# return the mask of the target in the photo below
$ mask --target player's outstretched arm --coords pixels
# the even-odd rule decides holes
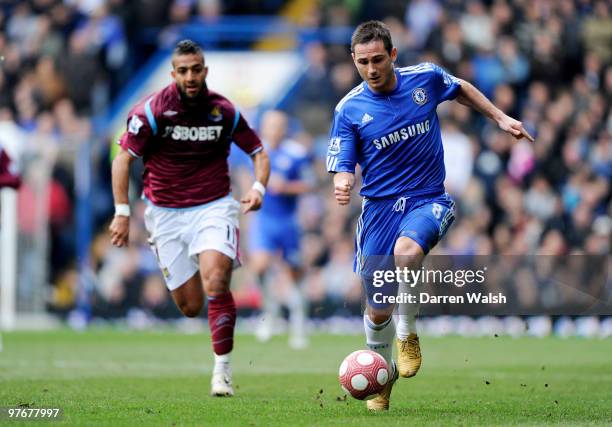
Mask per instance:
[[[526,130],[521,122],[507,115],[498,108],[491,102],[475,87],[470,83],[464,80],[460,80],[461,87],[460,92],[456,99],[460,103],[469,107],[473,108],[497,123],[500,128],[514,136],[517,139],[526,138],[533,143],[534,139]]]
[[[334,193],[337,201],[339,205],[348,205],[350,202],[350,193],[354,185],[355,181],[355,176],[353,173],[345,172],[339,172],[334,175]]]
[[[252,156],[252,160],[254,165],[255,177],[256,180],[252,187],[241,200],[243,207],[243,213],[260,209],[270,173],[270,164],[268,155],[263,149]]]
[[[128,151],[121,149],[113,161],[112,166],[112,187],[115,206],[129,205],[128,188],[129,190],[129,169],[134,157]],[[129,238],[129,212],[122,212],[117,210],[109,228],[112,245],[119,247],[127,246]]]

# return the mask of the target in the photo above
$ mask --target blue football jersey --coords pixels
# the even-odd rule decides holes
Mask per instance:
[[[293,181],[312,180],[313,175],[310,166],[311,162],[311,158],[306,148],[297,142],[290,140],[285,140],[275,149],[267,151],[270,161],[271,180],[276,175],[285,181]],[[276,194],[269,189],[265,195],[260,213],[277,221],[293,215],[297,208],[298,196],[294,195]]]
[[[397,196],[416,196],[444,191],[445,170],[440,128],[436,108],[442,102],[456,97],[460,88],[459,80],[435,64],[424,63],[413,66],[395,69],[398,83],[392,93],[378,94],[371,91],[365,81],[347,94],[336,106],[326,160],[328,172],[355,172],[355,165],[359,164],[362,171],[361,195],[368,198],[383,198]]]

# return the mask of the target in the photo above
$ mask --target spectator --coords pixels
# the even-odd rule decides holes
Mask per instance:
[[[330,0],[312,6],[299,21],[304,25],[295,35],[302,42],[307,68],[291,97],[288,109],[319,157],[314,162],[320,189],[300,204],[300,218],[305,230],[303,256],[314,294],[327,314],[335,311],[324,302],[353,295],[356,285],[329,278],[347,268],[345,256],[352,246],[348,238],[361,210],[357,201],[348,210],[338,210],[330,201],[331,190],[320,157],[325,151],[331,114],[339,98],[358,83],[346,44],[328,40],[327,24],[351,26],[364,17],[382,19],[389,24],[399,51],[398,66],[411,65],[429,57],[438,60],[456,76],[476,81],[480,88],[508,113],[518,116],[536,137],[535,144],[514,143],[461,105],[441,105],[439,110],[444,137],[448,189],[456,196],[459,214],[440,250],[444,253],[479,254],[570,253],[609,254],[611,233],[612,117],[609,112],[612,100],[612,28],[609,2],[601,0],[516,1],[502,0],[430,0],[361,2]],[[91,125],[92,114],[100,112],[158,47],[159,33],[179,34],[183,23],[220,20],[229,14],[266,12],[277,13],[283,5],[280,1],[155,0],[4,2],[0,7],[0,113],[2,129],[21,135],[25,170],[21,198],[53,212],[53,246],[67,251],[53,253],[54,296],[62,312],[73,306],[76,283],[71,241],[74,235],[72,178],[76,148],[90,142],[95,156],[105,155]],[[134,248],[120,254],[94,243],[98,312],[123,316],[132,305],[140,305],[147,316],[166,317],[163,294],[151,273],[157,267],[138,222],[134,221]],[[517,293],[528,307],[538,305],[538,286],[550,286],[528,269],[517,265],[515,276],[525,279]],[[32,232],[34,209],[24,207],[20,218],[25,234]],[[50,189],[51,207],[37,200],[32,190]],[[103,182],[108,170],[93,168],[94,182]],[[139,267],[120,267],[126,259]],[[109,166],[99,156],[92,164]]]

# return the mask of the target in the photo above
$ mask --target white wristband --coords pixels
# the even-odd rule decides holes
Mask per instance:
[[[130,215],[130,208],[129,204],[116,204],[115,207],[115,216],[124,216],[129,217]]]
[[[253,189],[261,193],[262,196],[264,196],[266,192],[266,188],[265,187],[261,182],[257,181],[255,181],[252,186],[252,190]]]

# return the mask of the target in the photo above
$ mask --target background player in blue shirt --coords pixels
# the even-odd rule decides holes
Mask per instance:
[[[396,337],[396,328],[391,316],[395,305],[381,302],[380,295],[397,295],[398,283],[388,283],[381,288],[374,286],[373,279],[377,271],[401,268],[419,269],[425,256],[444,235],[454,219],[454,203],[444,189],[445,171],[439,121],[436,112],[437,105],[444,101],[453,99],[478,111],[497,123],[500,128],[518,139],[525,137],[534,141],[520,122],[504,114],[470,83],[450,75],[434,64],[426,63],[395,69],[397,50],[393,47],[389,30],[381,21],[369,21],[358,26],[352,36],[351,47],[354,64],[364,81],[348,93],[336,106],[328,150],[327,169],[334,174],[335,196],[340,205],[348,205],[355,180],[355,165],[361,165],[363,209],[357,225],[354,270],[361,276],[367,295],[367,307],[364,323],[368,347],[382,355],[393,369],[391,341]],[[415,321],[419,304],[402,304],[397,321],[397,336],[398,362],[391,380],[379,396],[367,402],[369,410],[388,410],[391,388],[398,376],[409,377],[416,374],[421,364],[421,356]],[[400,284],[402,292],[411,288],[405,284]]]
[[[279,295],[282,291],[271,278],[272,274],[283,274],[287,268],[292,282],[285,299],[289,314],[289,345],[294,348],[302,348],[307,345],[306,322],[307,305],[301,284],[302,274],[300,254],[300,238],[301,232],[296,215],[299,196],[313,189],[313,175],[310,171],[310,157],[306,148],[296,141],[287,138],[288,126],[288,117],[284,112],[274,110],[264,113],[260,133],[265,146],[269,151],[271,170],[270,179],[264,199],[264,206],[253,219],[250,229],[250,263],[263,295],[263,312],[256,334],[259,340],[266,341],[271,337],[276,322],[280,314]]]

